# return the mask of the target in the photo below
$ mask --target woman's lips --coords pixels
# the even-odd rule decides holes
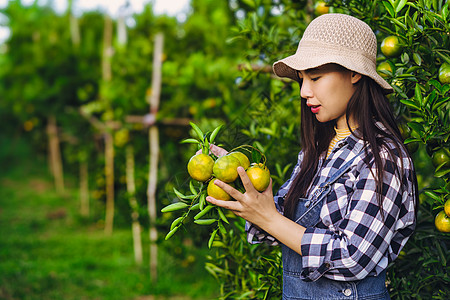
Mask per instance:
[[[311,106],[311,109],[312,113],[317,114],[319,111],[321,106],[319,105],[315,106]]]

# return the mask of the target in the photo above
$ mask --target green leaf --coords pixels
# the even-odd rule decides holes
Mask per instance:
[[[261,153],[258,151],[253,149],[251,155],[252,153],[251,157],[252,155],[252,161],[258,163],[259,163],[262,157]]]
[[[217,208],[217,209],[219,216],[225,223],[229,224],[229,222],[225,215],[220,207]]]
[[[211,248],[212,245],[215,237],[217,233],[218,229],[215,229],[212,233],[210,238],[208,242],[208,248]]]
[[[208,155],[210,151],[210,144],[208,140],[209,139],[205,139],[203,142],[202,147],[202,153],[206,155]]]
[[[448,174],[449,172],[450,174],[450,168],[446,168],[448,169],[439,170],[435,172],[435,177],[438,177],[439,178],[444,176]]]
[[[187,197],[181,193],[174,187],[173,190],[176,195],[179,199],[184,199]]]
[[[256,8],[256,4],[254,0],[242,0],[242,2],[243,2],[248,6],[254,9]]]
[[[422,105],[423,101],[422,93],[420,87],[421,86],[417,83],[416,82],[415,89],[415,95],[414,97],[417,101],[419,103]]]
[[[170,230],[168,234],[165,236],[165,240],[167,240],[173,236],[178,229],[180,227],[175,227],[174,229]]]
[[[217,221],[216,219],[198,219],[200,220],[196,220],[193,222],[199,225],[210,225]]]
[[[189,205],[183,202],[177,202],[175,203],[169,204],[169,205],[161,209],[161,212],[165,213],[166,212],[170,212],[180,210],[185,208],[189,206]]]
[[[419,66],[421,65],[422,61],[422,60],[421,56],[417,53],[413,53],[413,59],[415,63]]]
[[[216,207],[213,205],[209,205],[207,206],[202,210],[194,216],[195,221],[196,220],[199,219],[209,212],[213,207]]]
[[[410,60],[409,56],[405,51],[401,56],[401,60],[403,64],[408,64]]]
[[[400,102],[406,105],[419,111],[422,109],[416,104],[412,101],[407,99],[401,99]]]
[[[407,144],[415,142],[422,142],[422,140],[418,138],[416,138],[412,137],[414,138],[407,138],[404,142],[404,144]]]
[[[195,144],[200,144],[200,142],[196,139],[190,138],[188,138],[183,140],[179,143],[184,144],[188,143]]]
[[[395,10],[397,13],[401,11],[406,4],[407,2],[407,0],[399,0],[401,1],[396,1],[397,6],[396,6]]]
[[[219,241],[213,241],[212,246],[212,247],[217,248],[227,248],[227,247],[223,242]]]
[[[387,1],[383,1],[383,4],[386,9],[391,16],[392,17],[396,16],[395,15],[394,9],[390,2]]]
[[[441,200],[439,196],[435,193],[431,191],[424,191],[424,194],[436,201],[440,201]]]
[[[442,17],[445,19],[443,20],[447,20],[447,19],[449,15],[449,11],[450,3],[447,2],[446,6],[445,4],[442,10]]]
[[[270,136],[274,135],[274,133],[271,129],[264,127],[265,128],[261,128],[258,130],[262,133],[268,135],[272,135]]]
[[[170,230],[172,230],[179,224],[184,220],[184,216],[180,216],[182,217],[179,217],[173,221],[171,225]]]
[[[393,19],[389,19],[398,26],[405,30],[407,30],[406,25],[399,21],[399,20],[392,18]]]
[[[206,195],[205,193],[201,193],[199,200],[199,204],[200,210],[203,210],[206,203]]]
[[[192,122],[190,122],[190,124],[197,136],[201,141],[202,142],[204,142],[204,135],[200,128],[195,124]]]
[[[416,122],[408,122],[407,124],[409,127],[420,135],[424,132],[424,129],[423,124]]]
[[[210,137],[209,141],[212,145],[218,133],[223,126],[224,125],[219,125],[221,126],[216,127],[213,131],[210,136]]]
[[[444,97],[446,98],[442,98],[435,102],[432,107],[432,111],[435,111],[440,107],[445,104],[450,100],[450,97]]]
[[[227,230],[226,229],[220,220],[218,223],[218,227],[222,235],[225,236],[227,234]]]
[[[193,182],[191,179],[189,185],[191,193],[196,196],[197,194],[197,192],[193,184]]]
[[[432,85],[440,92],[441,92],[442,86],[439,81],[438,81],[435,79],[431,79],[427,82]]]
[[[190,210],[199,210],[200,209],[200,205],[201,204],[197,203],[196,204],[192,206]]]
[[[392,85],[393,88],[399,95],[405,99],[406,99],[410,98],[405,94],[401,88],[396,85]]]

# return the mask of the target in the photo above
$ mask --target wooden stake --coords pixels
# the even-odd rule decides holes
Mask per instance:
[[[58,193],[64,193],[64,186],[63,169],[61,156],[60,149],[60,144],[58,135],[58,131],[55,116],[52,115],[48,117],[47,129],[47,133],[49,144],[49,155],[51,170],[53,177],[54,177],[55,187]]]
[[[102,67],[102,79],[105,81],[110,81],[112,77],[111,68],[111,58],[113,53],[112,42],[113,26],[111,18],[107,15],[105,15],[104,32],[103,44]]]
[[[80,179],[80,214],[83,216],[88,217],[90,213],[89,197],[88,178],[88,164],[86,161],[82,161],[81,163],[80,161],[80,175],[79,173]]]
[[[150,221],[150,230],[149,234],[150,238],[150,275],[152,280],[156,282],[157,276],[157,247],[156,243],[157,239],[157,231],[155,226],[156,216],[156,196],[157,174],[157,168],[159,152],[159,131],[157,126],[151,126],[149,130],[150,156],[149,178],[148,189],[148,210]]]
[[[126,149],[126,179],[129,204],[132,209],[131,217],[132,217],[133,249],[134,247],[135,262],[139,265],[141,265],[143,260],[142,250],[141,231],[141,227],[139,221],[139,209],[135,194],[136,189],[135,184],[135,178],[134,173],[135,171],[134,150],[132,145],[128,145]]]
[[[114,152],[113,137],[111,133],[105,131],[104,135],[105,139],[105,162],[106,200],[105,229],[104,227],[106,235],[111,235],[113,231],[114,211]]]
[[[104,131],[105,145],[105,166],[106,188],[106,202],[105,225],[104,231],[107,235],[111,235],[113,231],[114,211],[114,149],[112,133],[108,129]],[[102,63],[102,77],[103,83],[110,82],[112,75],[111,69],[112,45],[113,26],[111,18],[107,15],[105,15]],[[109,99],[104,98],[104,95],[101,95],[103,101],[106,102],[106,107],[109,107]]]
[[[157,125],[153,124],[149,129],[150,161],[148,187],[147,191],[148,201],[148,210],[150,222],[150,277],[154,283],[157,279],[157,247],[156,243],[157,237],[157,231],[155,226],[156,216],[156,193],[159,147],[159,131]],[[158,111],[160,98],[161,82],[161,71],[163,47],[163,35],[159,33],[155,37],[154,54],[153,59],[152,90],[150,97],[147,101],[150,105],[150,114],[155,115]]]

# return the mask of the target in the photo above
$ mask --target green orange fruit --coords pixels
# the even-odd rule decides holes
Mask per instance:
[[[380,71],[388,71],[392,73],[393,71],[393,70],[390,64],[386,61],[384,61],[378,65],[376,70],[381,77],[386,78],[384,79],[391,77],[387,74]]]
[[[328,13],[329,13],[329,6],[326,6],[326,3],[323,1],[317,1],[314,6],[314,11],[317,16],[322,15]]]
[[[213,178],[209,183],[207,187],[207,195],[219,200],[223,200],[227,201],[231,200],[231,196],[227,193],[221,188],[215,184],[214,183],[216,179],[217,178]]]
[[[229,155],[225,155],[220,157],[215,161],[213,168],[213,172],[214,176],[224,182],[229,183],[234,181],[237,179],[238,175],[237,169],[240,165],[240,163],[238,159],[233,156]]]
[[[246,173],[256,190],[260,191],[261,192],[266,190],[269,185],[270,181],[270,172],[264,164],[260,163],[258,164],[253,164],[247,169]]]
[[[239,160],[240,164],[245,170],[250,166],[250,162],[248,158],[245,154],[241,152],[236,151],[228,154],[234,157]]]
[[[444,205],[444,211],[447,216],[450,217],[450,199],[446,201]]]
[[[437,166],[443,165],[443,167],[450,167],[450,155],[448,151],[446,149],[442,148],[433,153],[432,158],[432,162],[434,167],[439,167]]]
[[[450,217],[447,216],[444,210],[442,210],[436,215],[435,222],[435,226],[439,231],[447,233],[450,233]]]
[[[387,57],[395,57],[401,54],[402,50],[402,48],[400,44],[400,42],[397,36],[389,36],[384,39],[383,40],[381,44],[381,52]]]
[[[189,161],[187,166],[188,172],[191,178],[198,181],[203,182],[207,180],[212,176],[214,161],[209,155],[200,153],[191,157]]]
[[[446,62],[442,64],[439,69],[439,80],[442,84],[446,84],[450,83],[450,64]]]

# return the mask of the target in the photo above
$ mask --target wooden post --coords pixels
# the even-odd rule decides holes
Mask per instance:
[[[79,28],[78,19],[73,14],[73,0],[68,0],[68,11],[70,22],[70,30],[72,43],[74,47],[78,48],[80,45],[80,41],[81,41]]]
[[[113,231],[114,211],[114,150],[112,130],[107,129],[104,131],[105,145],[105,160],[106,202],[105,223],[105,227],[104,229],[106,234],[111,235]],[[105,16],[102,63],[102,77],[103,83],[109,82],[112,77],[111,68],[112,44],[112,40],[113,26],[111,18],[107,15]],[[107,103],[109,99],[102,98]],[[108,102],[106,106],[109,107]]]
[[[155,226],[156,216],[156,197],[157,175],[158,167],[159,145],[159,132],[157,124],[152,124],[149,129],[150,164],[149,168],[148,187],[147,191],[148,201],[148,210],[150,222],[150,277],[153,282],[157,281],[157,247],[156,243],[157,237],[157,231]],[[147,100],[150,106],[150,114],[155,116],[158,111],[160,99],[161,81],[161,70],[163,46],[163,35],[160,33],[155,36],[155,40],[153,62],[152,83],[150,96]]]
[[[104,132],[105,144],[105,170],[106,192],[106,201],[105,224],[105,234],[111,235],[113,231],[114,211],[115,210],[114,205],[114,152],[113,137],[110,132]]]
[[[88,176],[88,163],[85,161],[81,161],[80,164],[80,175],[79,173],[80,181],[80,214],[85,217],[89,216],[90,212],[89,199]]]
[[[129,203],[132,210],[132,215],[131,213],[132,221],[132,228],[135,262],[139,265],[141,265],[143,260],[142,251],[141,231],[141,227],[139,221],[139,209],[135,194],[136,189],[135,184],[135,178],[134,173],[135,171],[134,150],[132,145],[128,145],[126,149],[126,181]]]
[[[49,158],[52,175],[53,175],[56,189],[58,193],[64,193],[64,186],[63,169],[61,156],[60,149],[60,144],[58,135],[58,131],[55,116],[52,115],[48,117],[47,129],[47,133],[49,145]]]

